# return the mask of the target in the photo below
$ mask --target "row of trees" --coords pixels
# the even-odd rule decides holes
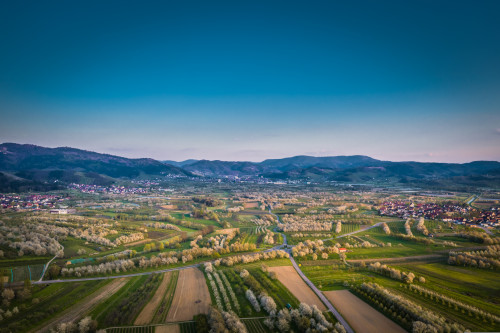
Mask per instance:
[[[339,220],[336,225],[335,232],[337,234],[339,234],[341,232],[342,226],[342,224]]]
[[[500,269],[500,254],[498,246],[492,247],[488,247],[488,251],[482,251],[460,252],[450,251],[449,253],[448,264],[453,265],[466,266],[482,268],[487,269],[493,269],[497,270]]]
[[[424,217],[420,217],[420,218],[416,226],[417,231],[421,232],[422,233],[427,236],[429,233],[425,225],[425,222]]]
[[[51,330],[52,333],[89,333],[96,332],[97,326],[98,325],[97,321],[93,320],[88,316],[82,319],[78,322],[71,322],[61,323]],[[105,333],[105,330],[99,330],[98,333]]]
[[[406,282],[407,283],[412,283],[416,276],[411,272],[402,272],[398,269],[392,268],[384,264],[383,266],[380,262],[377,262],[369,264],[368,269],[376,272],[385,276],[389,276],[393,279]],[[418,282],[424,283],[426,278],[421,277]]]
[[[354,291],[359,294],[382,311],[399,322],[408,329],[412,328],[414,322],[421,322],[428,325],[428,332],[447,332],[460,333],[466,329],[460,324],[447,321],[447,319],[439,315],[434,311],[424,308],[417,304],[400,295],[395,294],[375,283],[364,283],[360,286],[353,286]]]
[[[301,332],[313,331],[326,332],[345,332],[344,328],[339,324],[335,326],[326,319],[319,309],[315,306],[310,307],[308,304],[301,303],[298,309],[289,310],[285,308],[278,311],[277,305],[273,298],[269,296],[264,288],[246,269],[240,271],[240,276],[249,288],[245,293],[246,297],[249,301],[256,312],[260,312],[262,308],[270,315],[265,321],[266,326],[271,330],[277,329],[281,332],[289,332],[293,325]],[[266,271],[266,266],[263,264],[263,270]],[[259,294],[258,298],[255,294]]]
[[[241,249],[247,252],[251,247],[255,248],[255,244],[232,244],[231,246],[217,251],[206,248],[193,248],[180,251],[160,252],[158,256],[144,257],[129,259],[121,259],[95,265],[80,266],[73,268],[62,268],[61,272],[63,276],[75,276],[79,277],[84,276],[125,272],[138,268],[142,268],[166,266],[178,263],[180,261],[186,263],[201,257],[213,257],[216,253],[218,257],[222,252],[226,253],[233,252],[237,249]],[[229,266],[240,263],[246,263],[264,260],[287,257],[288,253],[282,250],[275,250],[277,251],[264,252],[247,255],[234,256],[215,260],[214,262],[216,266],[220,265]]]
[[[235,293],[229,281],[223,271],[218,271],[220,272],[215,273],[221,276],[220,277],[224,283],[225,286],[230,296],[235,308],[238,313],[241,313],[241,308]],[[217,280],[217,275],[216,278]]]
[[[500,244],[500,237],[492,238],[487,235],[487,234],[479,232],[470,232],[468,233],[459,233],[457,236],[464,238],[472,242],[481,243],[487,245]]]
[[[210,333],[246,333],[248,332],[245,325],[241,321],[237,315],[233,312],[220,311],[213,307],[209,309],[208,319],[208,323],[210,327]]]
[[[292,256],[301,258],[306,256],[311,253],[315,261],[319,257],[324,258],[322,259],[327,259],[329,254],[335,253],[339,253],[340,244],[336,244],[335,246],[330,246],[326,247],[321,239],[315,241],[311,240],[307,240],[304,242],[299,242],[296,246],[292,248]]]
[[[152,223],[147,223],[146,226],[149,227],[157,229],[163,229],[170,230],[181,231],[181,230],[178,226],[171,224],[165,223],[156,222]]]
[[[464,303],[447,296],[425,288],[421,286],[417,285],[410,285],[409,290],[424,296],[444,305],[448,305],[448,307],[452,307],[457,311],[461,311],[468,314],[470,316],[474,316],[478,319],[482,319],[484,321],[489,320],[492,324],[496,324],[500,323],[500,317],[482,310],[478,308]]]
[[[279,258],[288,258],[288,253],[282,250],[274,250],[274,251],[255,253],[256,254],[241,255],[233,256],[221,259],[215,260],[214,263],[215,265],[232,266],[238,264],[244,264],[258,261],[263,260],[269,260]]]
[[[275,241],[274,236],[275,236],[273,232],[269,230],[266,230],[266,233],[263,238],[263,243],[266,244],[271,244],[271,245],[275,243]]]
[[[142,233],[131,233],[133,234],[126,235],[122,235],[119,237],[115,239],[114,244],[118,246],[122,244],[130,243],[144,239],[144,234]]]
[[[332,234],[328,233],[295,233],[290,235],[291,238],[307,238],[305,237],[312,238],[331,238],[332,236]]]
[[[414,236],[412,232],[411,227],[413,221],[411,219],[407,219],[404,225],[405,229],[406,235],[410,237],[414,237]]]

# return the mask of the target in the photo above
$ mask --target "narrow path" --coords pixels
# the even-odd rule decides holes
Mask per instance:
[[[56,259],[57,255],[57,253],[44,267],[43,271],[39,280],[37,281],[40,282],[44,279],[43,278],[45,273],[51,262],[55,259]],[[61,250],[64,251],[64,247],[61,243],[60,246],[61,244]]]
[[[494,235],[493,232],[485,227],[479,226],[479,228],[483,229],[486,233],[490,235]]]

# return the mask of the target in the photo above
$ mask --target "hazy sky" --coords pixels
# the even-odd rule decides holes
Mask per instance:
[[[69,146],[130,157],[183,160],[189,158],[256,161],[302,154],[321,156],[364,154],[378,159],[459,162],[500,159],[500,1],[226,1],[65,1],[0,1],[0,142],[31,143],[50,147]]]

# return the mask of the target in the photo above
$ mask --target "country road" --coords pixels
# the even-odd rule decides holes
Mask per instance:
[[[350,333],[354,333],[354,332],[345,319],[341,315],[333,306],[330,302],[316,286],[307,278],[298,265],[291,254],[289,252],[289,257],[291,261],[293,266],[297,272],[306,283],[316,294],[327,307],[329,311],[331,311],[339,322],[344,326],[346,332]]]
[[[288,255],[291,261],[293,266],[299,275],[314,292],[327,307],[328,309],[345,328],[346,332],[350,333],[354,333],[354,332],[347,322],[341,315],[333,306],[330,302],[323,294],[305,275],[300,268],[291,254],[291,250],[287,249]],[[286,234],[276,231],[283,236],[283,242],[282,246],[288,245],[287,244]],[[277,218],[279,223],[279,216],[271,212],[271,209],[269,209],[269,213]]]

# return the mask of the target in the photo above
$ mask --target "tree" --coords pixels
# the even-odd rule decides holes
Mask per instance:
[[[61,269],[62,268],[57,265],[51,265],[48,270],[48,274],[50,279],[52,280],[57,278],[60,275]]]
[[[208,333],[209,331],[209,327],[207,317],[208,316],[204,314],[200,314],[194,316],[196,331],[197,332],[204,333]]]
[[[9,288],[5,288],[2,293],[2,297],[4,300],[11,301],[15,296],[15,294],[13,290]]]

